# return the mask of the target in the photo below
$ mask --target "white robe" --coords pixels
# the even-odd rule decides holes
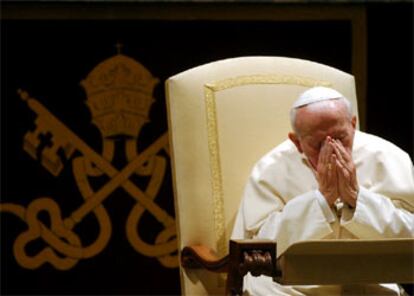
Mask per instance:
[[[358,182],[360,188],[356,208],[352,209],[346,206],[336,211],[330,208],[318,190],[318,186],[315,176],[304,155],[300,154],[292,142],[287,140],[264,156],[254,167],[248,181],[232,234],[232,239],[243,239],[250,238],[277,240],[277,252],[279,257],[292,243],[312,239],[334,239],[339,238],[360,239],[372,239],[406,237],[414,237],[414,171],[412,162],[407,154],[391,143],[378,137],[356,131],[353,146],[353,159],[356,166]],[[247,275],[244,281],[244,292],[254,295],[327,295],[365,294],[399,295],[398,285],[330,286],[282,286],[274,282],[268,277],[262,276],[257,278]]]

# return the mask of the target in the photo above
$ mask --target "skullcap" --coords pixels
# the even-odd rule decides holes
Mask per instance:
[[[314,87],[307,90],[301,94],[297,100],[293,103],[292,108],[293,109],[303,106],[321,101],[336,99],[343,97],[344,97],[342,94],[335,90],[331,88],[318,86],[319,87]]]

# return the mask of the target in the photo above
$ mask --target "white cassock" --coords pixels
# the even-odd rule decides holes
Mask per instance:
[[[232,238],[237,239],[255,238],[276,240],[278,257],[294,242],[315,239],[355,239],[410,238],[414,236],[414,171],[412,162],[408,154],[389,142],[375,136],[356,131],[353,146],[353,159],[356,166],[358,182],[360,188],[355,210],[345,206],[338,210],[331,209],[319,191],[315,176],[304,155],[300,154],[292,142],[287,140],[264,156],[255,166],[247,184],[242,202],[237,216]],[[399,295],[399,288],[396,284],[382,285],[322,286],[282,286],[272,281],[270,277],[263,276],[255,278],[248,274],[243,281],[245,294],[259,295]]]

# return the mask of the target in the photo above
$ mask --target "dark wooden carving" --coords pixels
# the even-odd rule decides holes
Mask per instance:
[[[201,245],[189,246],[184,248],[181,253],[181,263],[184,268],[202,268],[214,272],[228,272],[226,290],[226,295],[241,295],[243,286],[243,278],[249,271],[253,276],[266,275],[276,278],[282,276],[276,265],[276,243],[273,241],[230,240],[229,254],[221,259],[208,247]]]
[[[240,240],[230,240],[230,255],[226,292],[227,295],[242,295],[243,281],[243,277],[249,272],[254,276],[267,275],[275,278],[280,276],[280,271],[277,270],[276,259],[276,244],[274,241]]]

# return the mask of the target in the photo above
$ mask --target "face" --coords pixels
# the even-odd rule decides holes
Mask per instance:
[[[356,116],[350,118],[345,104],[342,101],[334,100],[309,105],[298,109],[296,117],[296,133],[290,133],[289,137],[293,142],[299,151],[304,154],[316,170],[320,151],[324,144],[328,136],[334,139],[339,140],[347,151],[351,154],[356,123]]]

